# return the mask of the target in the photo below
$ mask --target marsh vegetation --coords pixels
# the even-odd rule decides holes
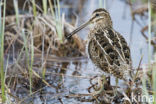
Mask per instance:
[[[156,45],[156,4],[155,0],[100,0],[25,0],[1,0],[0,4],[0,74],[1,82],[0,103],[15,104],[80,104],[141,104],[145,103],[152,104],[156,104],[156,53],[155,55]],[[108,10],[112,18],[114,28],[121,33],[128,43],[131,50],[132,68],[135,74],[133,86],[129,86],[124,82],[116,84],[115,79],[107,77],[105,81],[99,80],[104,74],[102,71],[98,70],[88,58],[85,51],[86,47],[86,38],[89,31],[89,26],[75,35],[70,40],[66,40],[66,36],[81,24],[88,20],[90,15],[97,8],[104,8]],[[104,84],[103,92],[97,95],[93,94],[100,89],[100,81]],[[152,97],[155,99],[148,100]],[[135,96],[135,100],[131,97]],[[142,96],[146,96],[143,99]]]

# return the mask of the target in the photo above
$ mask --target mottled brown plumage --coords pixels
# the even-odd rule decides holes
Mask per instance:
[[[93,13],[91,19],[87,22],[72,32],[68,37],[72,36],[74,34],[79,31],[86,26],[91,23],[94,25],[89,34],[88,37],[87,54],[88,52],[89,57],[95,65],[103,71],[107,73],[111,74],[118,78],[126,80],[130,78],[129,72],[130,74],[131,59],[130,54],[130,50],[125,39],[124,39],[122,35],[121,35],[113,29],[112,24],[111,18],[109,14],[105,9],[101,8],[100,9],[96,9]]]

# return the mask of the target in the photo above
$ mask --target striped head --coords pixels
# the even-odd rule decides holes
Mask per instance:
[[[91,22],[92,23],[99,26],[106,27],[112,27],[112,22],[111,18],[109,14],[105,9],[101,8],[97,9],[92,13],[92,16],[90,20]]]
[[[68,35],[67,38],[69,38],[73,35],[81,30],[90,24],[94,24],[94,27],[98,27],[103,28],[107,27],[111,28],[112,27],[112,23],[111,18],[109,14],[105,9],[101,8],[97,9],[92,13],[91,19],[90,17],[89,21],[87,21],[87,22],[83,24]]]

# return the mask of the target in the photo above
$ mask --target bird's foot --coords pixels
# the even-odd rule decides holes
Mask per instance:
[[[104,90],[104,86],[107,81],[106,82],[106,77],[103,75],[102,75],[99,81],[100,87],[100,89],[99,90],[92,93],[93,97],[94,96],[101,94]]]

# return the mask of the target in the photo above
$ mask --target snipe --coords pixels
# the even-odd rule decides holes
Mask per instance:
[[[93,28],[91,29],[89,34],[88,36],[88,40],[87,49],[89,57],[95,65],[101,69],[103,71],[109,74],[111,74],[118,78],[126,80],[128,80],[130,76],[129,77],[131,63],[130,50],[125,40],[122,35],[121,35],[113,29],[112,22],[111,18],[109,14],[105,9],[101,8],[100,9],[96,9],[92,14],[92,16],[89,21],[85,23],[78,28],[76,29],[67,36],[67,38],[70,38],[71,36],[79,31],[85,27],[90,24],[93,24]]]

